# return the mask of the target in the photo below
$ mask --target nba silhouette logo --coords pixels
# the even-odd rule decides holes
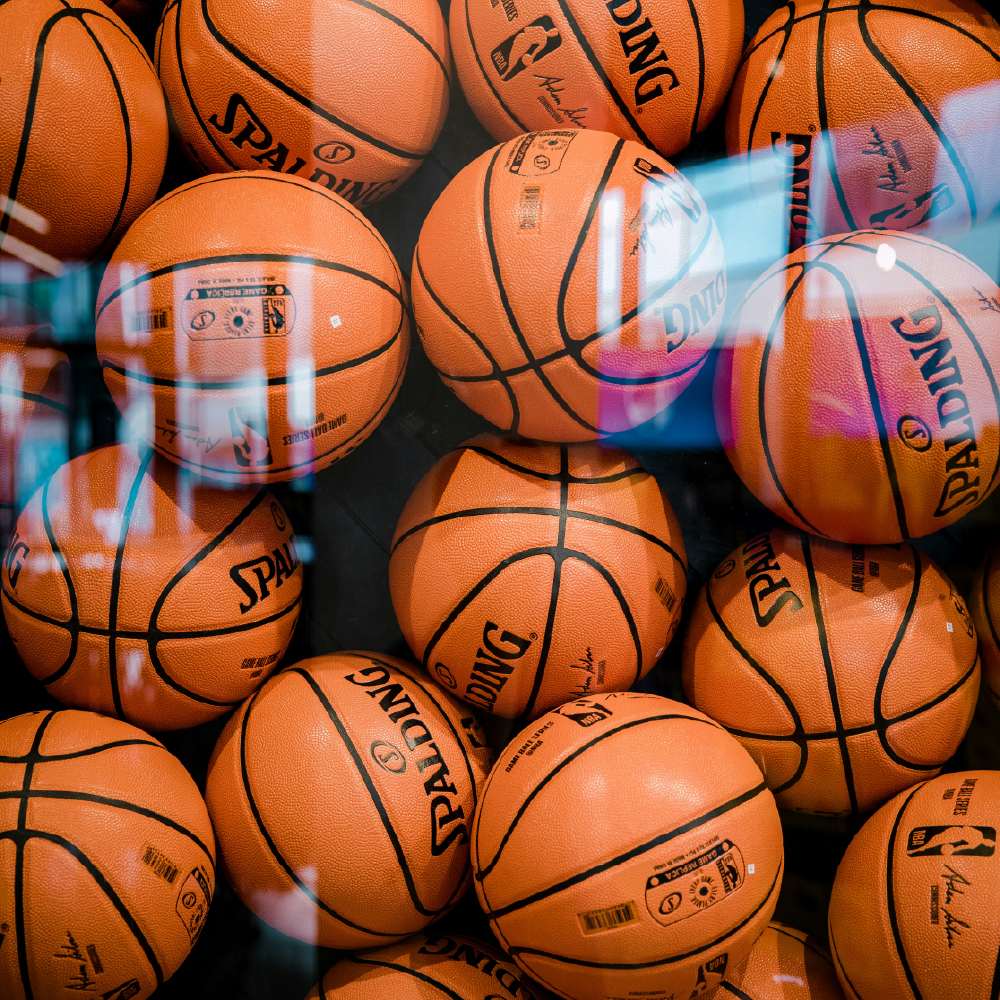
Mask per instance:
[[[549,16],[542,16],[509,37],[494,49],[491,54],[491,59],[502,80],[507,81],[520,73],[529,65],[538,61],[561,45],[561,35]]]

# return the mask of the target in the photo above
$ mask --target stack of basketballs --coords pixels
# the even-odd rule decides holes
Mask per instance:
[[[913,540],[954,523],[991,495],[1000,465],[1000,287],[968,258],[921,233],[964,233],[1000,205],[1000,26],[972,0],[795,0],[772,15],[744,51],[740,0],[451,0],[450,33],[434,0],[341,0],[303,6],[264,0],[168,0],[151,59],[118,15],[140,19],[161,6],[136,0],[9,0],[1,4],[0,259],[41,275],[111,255],[96,301],[96,351],[128,439],[66,462],[20,509],[3,559],[1,602],[24,665],[70,710],[22,715],[0,723],[0,996],[44,1000],[77,991],[117,1000],[147,997],[177,970],[202,932],[220,867],[239,898],[271,927],[311,943],[346,950],[311,997],[570,998],[996,998],[1000,770],[937,775],[969,728],[981,680],[1000,698],[1000,647],[991,608],[1000,600],[1000,572],[987,552],[970,606]],[[363,445],[398,395],[410,349],[411,297],[420,344],[447,387],[507,435],[482,433],[441,459],[413,490],[397,525],[389,568],[392,603],[417,665],[375,652],[340,652],[280,667],[302,607],[302,558],[289,517],[268,485],[319,471]],[[747,540],[711,574],[678,638],[688,567],[679,522],[658,482],[628,453],[599,443],[674,405],[715,349],[718,433],[743,484],[787,524]],[[758,193],[783,189],[789,252],[732,306],[719,230],[697,189],[669,163],[724,107],[727,146],[745,181],[748,218]],[[66,364],[41,316],[10,298],[1,307],[0,487],[12,508],[17,449],[31,422],[67,413]],[[429,211],[415,247],[410,284],[363,209],[397,189],[433,149],[456,79],[497,145],[460,170]],[[825,946],[771,919],[783,881],[780,809],[866,817],[837,871]],[[188,727],[229,714],[209,765],[204,799],[184,767],[149,733]],[[432,924],[474,886],[497,942],[436,933]],[[633,689],[672,642],[682,643],[685,704]],[[168,112],[182,150],[206,176],[157,196],[168,150]],[[516,738],[494,755],[479,719],[512,719]]]

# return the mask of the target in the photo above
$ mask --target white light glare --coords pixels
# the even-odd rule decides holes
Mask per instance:
[[[892,269],[896,261],[896,254],[892,247],[885,243],[879,245],[876,255],[876,261],[878,265],[882,270],[887,272]]]

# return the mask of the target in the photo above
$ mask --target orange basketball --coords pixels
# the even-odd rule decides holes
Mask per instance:
[[[101,0],[9,0],[0,6],[0,36],[5,40],[0,55],[0,73],[5,95],[0,105],[0,259],[16,257],[43,271],[58,274],[62,260],[91,260],[112,249],[119,236],[154,199],[165,168],[168,139],[164,97],[149,59],[136,37]]]
[[[269,482],[294,478],[327,466],[355,449],[378,425],[399,389],[408,355],[409,327],[405,287],[395,260],[379,234],[353,207],[316,184],[263,172],[215,175],[178,187],[152,206],[123,238],[103,278],[97,304],[97,345],[108,387],[135,433],[183,468],[227,482]]]
[[[678,629],[686,587],[686,556],[680,528],[670,504],[653,477],[627,452],[588,445],[558,446],[481,434],[443,458],[426,474],[409,499],[396,527],[389,570],[392,600],[404,636],[425,668],[454,694],[481,709],[508,718],[533,718],[577,696],[629,689],[650,670]]]
[[[988,217],[1000,202],[1000,173],[994,168],[1000,151],[1000,110],[995,95],[1000,83],[1000,25],[974,0],[923,0],[910,4],[893,0],[795,0],[770,15],[745,51],[727,111],[726,140],[728,152],[746,163],[753,196],[783,186],[792,247],[817,237],[859,229],[898,230],[965,230]]]
[[[551,994],[525,977],[514,963],[500,950],[475,939],[458,935],[431,934],[414,936],[398,944],[357,954],[350,954],[339,960],[307,996],[306,1000],[413,1000],[484,1000],[550,1000]]]
[[[457,71],[470,106],[495,140],[508,140],[522,133],[553,127],[606,131],[654,148],[666,157],[684,148],[707,126],[721,108],[735,73],[744,39],[744,4],[729,0],[611,0],[591,7],[576,0],[497,0],[457,0],[450,7],[450,29]]]
[[[69,392],[70,374],[68,356],[54,346],[52,329],[26,302],[0,293],[0,511],[11,520],[2,526],[0,533],[8,537],[17,511],[27,498],[25,492],[35,481],[41,456],[64,451],[69,435]]]
[[[996,487],[999,456],[1000,340],[997,336],[1000,289],[980,268],[953,250],[918,235],[869,231],[833,237],[807,245],[771,267],[751,286],[730,329],[716,376],[716,421],[727,455],[747,488],[774,512],[797,527],[847,543],[884,544],[922,536],[950,525],[979,504]]]
[[[177,971],[201,933],[215,889],[215,841],[205,804],[187,770],[157,741],[129,724],[84,711],[43,711],[18,716],[0,723],[0,942],[0,994],[7,1000],[56,1000],[74,995],[144,1000]]]
[[[305,660],[275,676],[236,712],[219,738],[209,766],[206,797],[219,842],[224,871],[235,892],[261,919],[284,933],[324,947],[361,948],[390,943],[420,930],[451,908],[470,888],[469,833],[479,793],[492,759],[472,713],[402,660],[352,651]]]
[[[302,579],[292,528],[280,504],[266,489],[225,492],[192,483],[146,446],[120,445],[102,448],[64,464],[35,494],[19,518],[3,558],[2,605],[11,636],[26,667],[63,703],[127,719],[150,731],[189,727],[225,714],[263,684],[284,654],[299,615]]]
[[[170,0],[164,9],[156,43],[155,62],[188,157],[205,172],[264,169],[315,181],[361,207],[392,193],[424,160],[438,137],[448,109],[450,93],[450,59],[446,25],[436,0],[331,0],[303,5],[274,0]]]
[[[547,987],[572,1000],[605,1000],[609,997],[692,997],[713,991],[731,968],[743,961],[773,913],[781,881],[783,862],[782,832],[773,797],[749,755],[725,730],[696,710],[656,695],[614,692],[568,703],[538,719],[503,750],[486,784],[472,834],[472,857],[479,900],[500,943],[523,970]]]
[[[937,771],[955,753],[972,720],[979,689],[980,674],[975,629],[963,601],[939,567],[913,546],[848,546],[796,532],[773,529],[747,541],[716,569],[698,596],[683,647],[683,684],[688,701],[730,730],[756,760],[781,807],[809,813],[840,814],[871,812],[893,795]]]
[[[454,178],[433,206],[422,227],[412,267],[412,295],[417,327],[427,354],[444,381],[461,400],[501,428],[544,440],[567,441],[587,440],[635,426],[662,411],[693,381],[715,340],[725,308],[726,280],[722,246],[716,226],[697,190],[665,160],[640,144],[595,131],[553,131],[524,136],[484,153]]]
[[[845,1000],[826,946],[810,936],[773,920],[757,940],[744,964],[730,972],[716,995],[721,1000],[805,1000]]]
[[[997,546],[995,542],[988,550],[977,570],[972,587],[969,609],[976,627],[983,670],[983,684],[994,705],[1000,709],[1000,636],[998,630],[997,608],[1000,601],[1000,570],[997,557]]]
[[[839,979],[848,1000],[876,997],[880,1000],[953,1000],[957,997],[986,1000],[996,993],[1000,923],[996,920],[1000,857],[996,856],[996,820],[1000,804],[1000,772],[983,770],[943,774],[895,797],[868,820],[850,844],[838,868],[829,909],[830,946]]]

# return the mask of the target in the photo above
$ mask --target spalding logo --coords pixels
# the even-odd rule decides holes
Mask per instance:
[[[314,149],[314,155],[324,162],[331,164],[337,164],[345,162],[351,159],[355,156],[355,150],[348,144],[341,142],[330,142],[321,144]]]

